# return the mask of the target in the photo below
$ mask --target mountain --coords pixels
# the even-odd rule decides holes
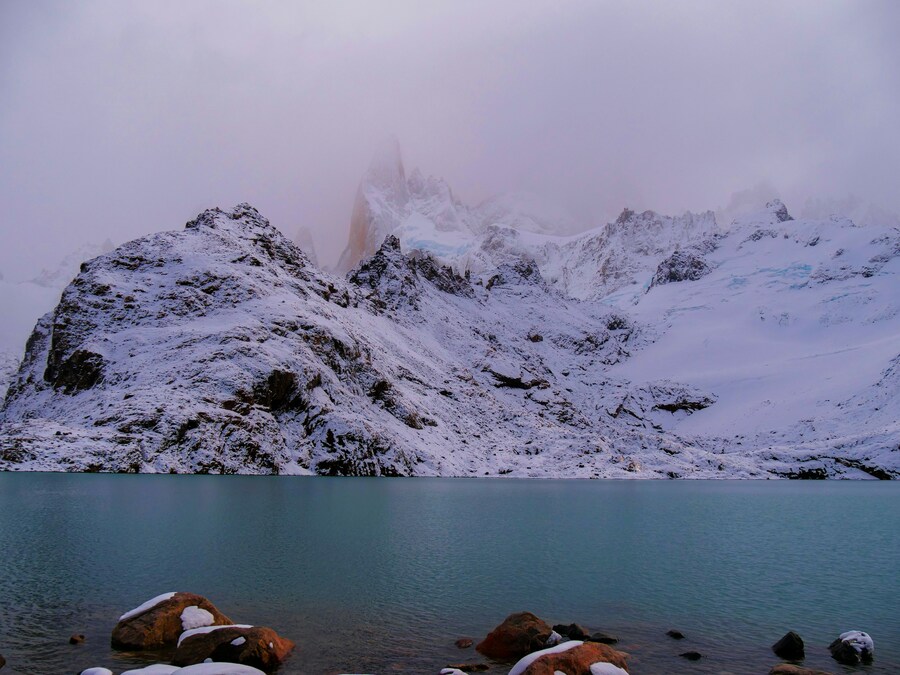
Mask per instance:
[[[893,228],[859,227],[847,219],[793,220],[779,201],[721,228],[711,213],[672,217],[626,210],[613,224],[568,237],[484,222],[477,211],[458,202],[444,182],[405,172],[389,153],[360,185],[359,214],[344,261],[363,255],[345,279],[325,274],[249,205],[205,211],[182,230],[143,237],[86,263],[53,311],[38,321],[0,417],[0,468],[11,470],[284,473],[340,475],[483,475],[597,477],[900,477],[900,296],[900,232]],[[370,242],[385,234],[370,255]]]

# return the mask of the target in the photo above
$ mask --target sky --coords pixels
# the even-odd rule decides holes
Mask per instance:
[[[472,204],[506,191],[529,191],[562,205],[588,226],[612,219],[625,206],[668,213],[723,208],[736,192],[778,193],[793,211],[810,198],[857,198],[900,213],[900,40],[900,2],[857,0],[627,2],[516,0],[432,2],[240,2],[225,0],[82,1],[0,0],[0,271],[8,280],[29,278],[85,242],[123,242],[154,231],[177,229],[203,209],[248,201],[291,237],[300,226],[310,229],[323,263],[334,263],[346,242],[355,189],[374,151],[389,134],[399,138],[406,166],[445,178],[463,201]]]

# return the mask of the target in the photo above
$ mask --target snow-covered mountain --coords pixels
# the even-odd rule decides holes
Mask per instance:
[[[0,469],[421,475],[603,476],[634,477],[900,477],[900,232],[890,227],[858,227],[846,219],[792,220],[781,202],[721,228],[711,213],[674,217],[626,211],[612,224],[577,235],[552,235],[552,224],[516,230],[516,221],[540,222],[513,209],[515,222],[485,221],[482,210],[461,204],[443,182],[404,172],[399,156],[377,163],[361,184],[345,264],[363,258],[344,280],[323,272],[251,207],[206,211],[183,230],[143,237],[89,262],[65,292],[58,307],[39,322],[6,400],[0,427]]]

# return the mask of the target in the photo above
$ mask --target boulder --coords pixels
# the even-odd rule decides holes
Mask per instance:
[[[680,654],[680,656],[688,660],[695,661],[702,659],[702,654],[696,651],[689,651]]]
[[[460,638],[455,641],[455,646],[460,649],[465,649],[471,647],[473,644],[473,640],[469,638]]]
[[[801,637],[795,631],[790,631],[779,640],[772,646],[773,652],[782,659],[791,660],[802,660],[805,656],[804,643]]]
[[[1,669],[5,666],[6,662],[6,661],[2,654],[0,654],[0,669]]]
[[[780,664],[775,666],[769,671],[769,675],[833,675],[826,671],[822,671],[804,668],[793,664]]]
[[[547,646],[547,642],[553,632],[550,626],[538,617],[530,612],[512,613],[482,641],[475,648],[487,657],[501,660],[518,658]]]
[[[531,654],[521,661],[510,671],[510,675],[514,673],[524,675],[552,675],[559,670],[567,675],[592,675],[592,666],[599,663],[609,664],[623,670],[627,668],[627,654],[618,651],[606,645],[595,643],[584,643],[577,641],[564,643],[558,647],[546,650],[539,654]],[[565,648],[570,644],[574,645],[569,648]]]
[[[847,665],[857,665],[861,663],[870,663],[874,658],[874,644],[872,639],[867,633],[860,631],[849,631],[842,634],[828,646],[833,658],[840,663]]]
[[[75,645],[84,643],[86,638],[83,634],[73,634],[69,639],[69,644]]]
[[[202,663],[207,659],[217,662],[234,663],[254,667],[267,672],[272,672],[282,664],[295,646],[294,642],[279,636],[272,628],[238,625],[201,628],[186,632],[180,639],[172,663],[177,666],[186,666]]]
[[[680,640],[685,638],[684,634],[679,631],[675,630],[668,630],[666,635],[676,640]]]
[[[553,630],[563,636],[576,640],[585,640],[589,635],[586,629],[576,623],[572,623],[567,625],[562,624],[554,625]]]
[[[206,617],[207,625],[229,625],[233,623],[228,617],[223,614],[208,600],[200,595],[179,592],[158,596],[122,616],[112,632],[111,644],[114,649],[123,650],[139,650],[156,649],[176,644],[180,635],[189,627],[196,628],[200,617]]]

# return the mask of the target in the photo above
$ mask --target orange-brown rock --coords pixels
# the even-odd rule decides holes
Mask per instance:
[[[228,625],[234,622],[219,611],[209,600],[200,595],[179,592],[172,597],[163,601],[141,613],[120,621],[113,630],[111,640],[112,648],[120,650],[138,650],[155,649],[175,645],[183,630],[181,614],[188,607],[195,606],[210,613],[213,618],[212,625]]]
[[[810,669],[791,664],[780,664],[775,666],[769,671],[769,675],[832,675],[830,672]]]
[[[183,639],[177,649],[172,661],[173,665],[181,667],[201,663],[208,659],[217,662],[235,663],[254,667],[270,673],[280,666],[295,647],[293,642],[279,636],[272,628],[228,626],[189,636]]]
[[[490,658],[499,659],[515,659],[547,647],[547,640],[550,636],[552,631],[551,627],[537,616],[529,612],[512,613],[482,641],[475,647],[479,652]]]
[[[591,675],[590,666],[598,662],[607,662],[627,671],[627,654],[616,650],[607,645],[599,643],[584,643],[576,647],[560,652],[548,654],[538,658],[526,668],[522,675],[553,675],[557,670],[570,675]]]

